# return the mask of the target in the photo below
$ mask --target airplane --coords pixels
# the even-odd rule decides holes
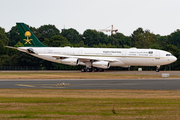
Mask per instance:
[[[69,65],[81,65],[86,66],[85,68],[81,69],[81,72],[90,72],[95,71],[95,72],[99,71],[101,72],[105,70],[103,69],[107,69],[114,66],[127,68],[131,66],[156,66],[156,72],[160,72],[159,71],[161,65],[166,65],[174,62],[178,59],[169,52],[161,50],[154,49],[150,49],[124,48],[90,48],[78,47],[80,48],[65,46],[67,47],[49,47],[41,43],[38,39],[27,26],[23,23],[16,23],[22,39],[24,46],[25,47],[15,47],[7,46],[5,47],[16,49],[18,50],[39,58],[54,62]]]

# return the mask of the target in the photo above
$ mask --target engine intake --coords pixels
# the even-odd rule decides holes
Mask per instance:
[[[64,58],[66,59],[62,59],[61,62],[62,64],[71,65],[75,65],[73,66],[78,65],[79,65],[79,62],[77,58]]]
[[[108,69],[110,67],[110,63],[106,61],[96,61],[92,63],[92,66],[95,67],[99,68]]]

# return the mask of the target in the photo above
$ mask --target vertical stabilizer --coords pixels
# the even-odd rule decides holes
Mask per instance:
[[[46,46],[39,41],[38,39],[31,31],[24,23],[16,23],[19,31],[20,33],[21,38],[23,43],[25,47],[48,47]]]

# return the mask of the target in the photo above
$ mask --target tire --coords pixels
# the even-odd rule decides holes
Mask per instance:
[[[87,72],[92,72],[92,69],[91,68],[87,68]]]
[[[83,68],[82,67],[81,72],[86,72],[86,70],[87,69]]]
[[[98,72],[98,68],[94,68],[94,72]]]
[[[159,72],[159,69],[157,69],[156,72]]]
[[[100,72],[104,72],[104,69],[99,69]]]

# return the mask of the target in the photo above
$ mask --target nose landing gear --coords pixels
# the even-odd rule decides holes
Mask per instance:
[[[156,70],[156,72],[159,72],[160,66],[161,65],[157,65]]]

